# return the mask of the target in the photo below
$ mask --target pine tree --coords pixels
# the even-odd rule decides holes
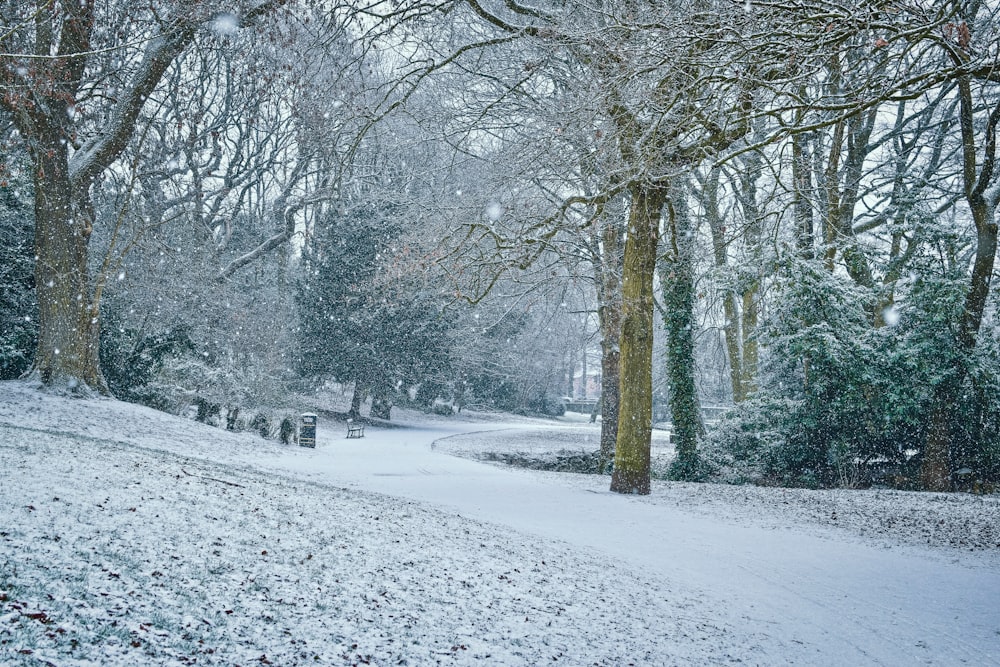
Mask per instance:
[[[34,231],[30,187],[14,168],[0,163],[0,379],[14,379],[29,370],[38,335],[38,308],[34,285],[34,254],[32,246]]]
[[[445,375],[451,362],[447,333],[453,319],[441,309],[440,295],[427,282],[424,276],[398,268],[399,253],[396,244],[400,231],[394,207],[363,204],[340,216],[326,220],[304,250],[303,270],[297,293],[299,317],[299,344],[298,371],[305,377],[355,383],[352,412],[356,415],[365,392],[373,395],[372,416],[389,419],[392,395],[399,389]]]

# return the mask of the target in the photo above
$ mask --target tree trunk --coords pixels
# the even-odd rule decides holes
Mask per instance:
[[[606,326],[602,322],[602,329],[614,329],[613,333],[607,332],[602,339],[602,367],[600,407],[599,411],[602,417],[600,447],[599,472],[604,473],[614,459],[617,439],[620,396],[620,312],[615,312],[615,323]],[[598,409],[595,405],[592,421],[596,420]]]
[[[620,352],[622,284],[621,280],[623,269],[621,246],[621,225],[616,217],[602,222],[602,250],[599,264],[596,268],[599,304],[598,313],[602,348],[600,411],[602,418],[600,447],[599,472],[603,474],[614,459],[617,439],[620,395]],[[596,416],[597,410],[596,405],[592,421]]]
[[[757,372],[759,357],[758,343],[755,334],[758,323],[758,310],[759,306],[757,296],[759,289],[759,281],[754,281],[742,295],[743,302],[742,309],[742,333],[743,341],[742,373],[741,384],[743,399],[748,398],[757,391]]]
[[[378,387],[372,390],[372,402],[370,410],[370,416],[376,418],[386,420],[390,420],[391,416],[392,401],[388,391],[381,387]]]
[[[73,188],[69,176],[67,149],[58,130],[49,129],[33,151],[35,200],[34,205],[36,266],[35,270],[39,309],[39,339],[32,370],[45,385],[83,391],[89,388],[107,395],[108,389],[99,365],[99,310],[89,283],[87,261],[91,222],[83,210],[74,215]]]
[[[763,215],[758,204],[757,183],[762,173],[762,155],[757,152],[752,152],[745,158],[745,165],[740,175],[742,193],[740,199],[744,211],[745,229],[743,236],[749,259],[754,267],[753,276],[746,285],[741,279],[741,319],[740,328],[742,356],[741,361],[741,396],[746,399],[757,391],[757,373],[759,356],[758,345],[755,335],[758,326],[759,310],[758,295],[763,271],[761,245]],[[809,244],[812,245],[811,212],[808,224]],[[808,174],[808,164],[805,164],[806,174]]]
[[[659,233],[660,212],[665,200],[664,190],[643,183],[633,187],[624,257],[621,344],[621,375],[617,441],[611,491],[630,494],[648,494],[650,490],[650,447],[652,420],[653,283]]]
[[[722,327],[725,339],[725,345],[729,367],[729,375],[733,401],[737,403],[742,402],[745,398],[743,383],[744,376],[741,343],[740,327],[741,323],[736,291],[728,285],[723,289],[722,300],[725,320]],[[701,191],[701,202],[705,212],[705,218],[710,228],[715,266],[724,270],[728,264],[726,231],[718,205],[718,195],[720,168],[713,168],[703,183]],[[661,286],[665,284],[661,276]]]
[[[815,237],[813,219],[813,209],[808,195],[813,190],[810,165],[811,160],[807,144],[808,138],[804,133],[795,133],[792,137],[792,176],[794,187],[793,211],[796,223],[795,228],[796,244],[799,255],[805,259],[813,259],[815,255]]]
[[[674,433],[675,458],[671,465],[671,478],[692,481],[699,478],[698,440],[704,435],[696,390],[694,360],[695,302],[693,260],[695,229],[689,213],[686,183],[679,177],[672,185],[670,195],[670,238],[672,246],[660,261],[660,279],[664,305],[663,318],[667,333],[667,373],[669,381],[670,404]]]
[[[952,465],[950,448],[951,438],[950,416],[957,407],[954,401],[957,397],[955,392],[944,386],[952,383],[946,383],[934,393],[934,407],[926,438],[920,472],[920,483],[922,488],[929,491],[949,491],[951,487],[951,471]]]
[[[365,389],[360,381],[355,381],[352,395],[351,406],[348,413],[348,418],[356,419],[360,417],[360,409],[363,402],[364,401]]]
[[[565,373],[566,387],[567,390],[565,396],[572,398],[575,396],[575,382],[576,356],[573,351],[567,350],[565,357],[566,375]]]

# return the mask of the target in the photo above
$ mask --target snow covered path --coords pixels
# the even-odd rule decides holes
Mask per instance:
[[[370,429],[364,440],[343,440],[339,425],[319,431],[317,450],[302,450],[260,461],[267,467],[283,468],[348,487],[379,492],[426,503],[545,538],[554,538],[608,555],[645,574],[661,577],[718,611],[720,620],[746,633],[765,663],[848,665],[911,665],[915,664],[1000,665],[1000,563],[995,552],[987,555],[937,551],[916,546],[856,540],[834,529],[775,528],[690,512],[664,499],[657,487],[649,498],[624,497],[606,492],[607,479],[508,469],[442,454],[433,449],[434,442],[477,429],[525,428],[524,424],[501,425],[450,424],[395,430]]]

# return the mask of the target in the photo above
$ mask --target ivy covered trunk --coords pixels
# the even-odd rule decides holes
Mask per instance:
[[[676,454],[671,466],[671,477],[680,480],[696,480],[699,476],[698,442],[703,432],[695,384],[694,333],[696,324],[694,313],[694,273],[693,269],[694,229],[688,208],[686,184],[680,177],[671,184],[669,212],[669,245],[660,262],[659,272],[664,304],[663,318],[667,334],[667,349],[666,360],[673,428],[673,442]]]
[[[650,184],[639,184],[633,187],[625,249],[622,287],[621,376],[617,442],[611,491],[629,494],[648,494],[650,490],[650,447],[652,420],[653,283],[659,234],[660,213],[665,201],[665,190]]]
[[[740,175],[742,194],[741,203],[747,223],[743,235],[753,268],[744,279],[740,280],[741,314],[741,369],[740,398],[744,400],[756,393],[759,356],[759,350],[756,336],[759,320],[759,297],[763,259],[761,244],[763,230],[762,221],[765,216],[758,204],[757,182],[761,177],[763,169],[761,154],[752,151],[745,159],[745,165]],[[801,223],[809,226],[808,220]]]

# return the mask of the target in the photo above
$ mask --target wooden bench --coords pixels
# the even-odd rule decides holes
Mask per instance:
[[[365,426],[363,423],[355,423],[353,419],[347,419],[347,438],[363,438]]]

